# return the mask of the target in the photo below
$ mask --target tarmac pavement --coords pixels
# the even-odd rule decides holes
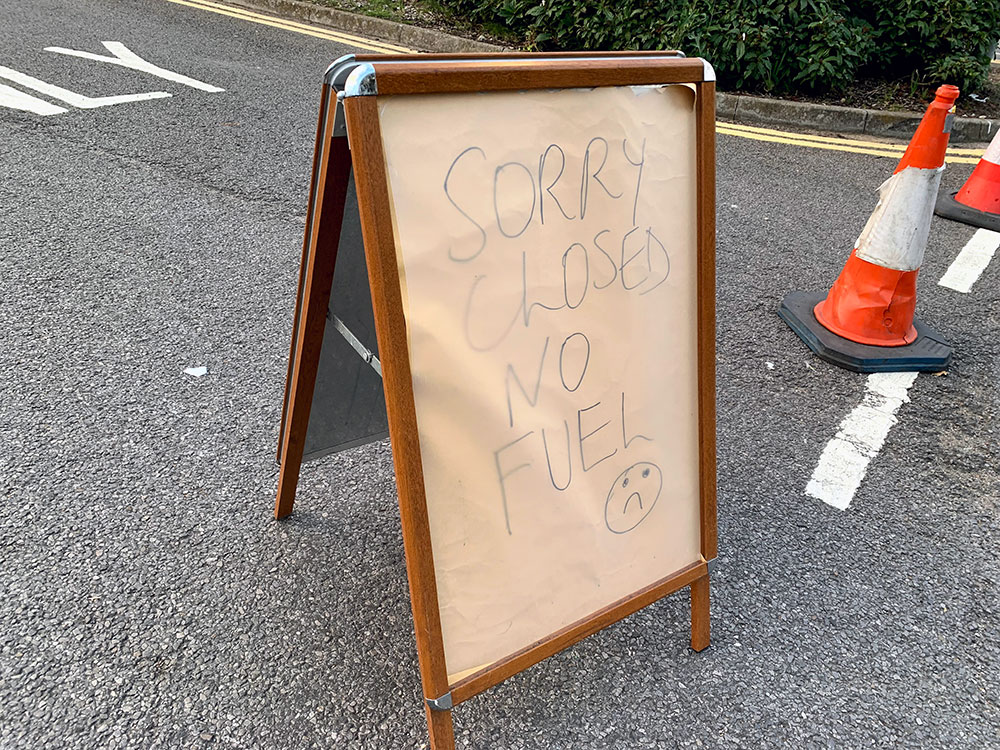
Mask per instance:
[[[274,461],[321,75],[349,47],[164,1],[9,0],[0,32],[1,65],[92,97],[162,90],[171,97],[45,116],[0,108],[0,327],[0,689],[0,748],[420,748],[426,742],[390,450],[384,441],[305,465],[294,516],[280,524],[270,518],[277,474]],[[713,646],[699,655],[688,651],[688,597],[675,594],[455,709],[458,746],[477,748],[985,748],[1000,745],[1000,478],[997,467],[1000,420],[1000,262],[995,260],[967,295],[936,285],[974,229],[935,218],[919,283],[918,316],[950,337],[956,354],[946,376],[919,375],[848,511],[835,510],[803,492],[824,446],[864,394],[865,378],[816,360],[775,314],[787,290],[829,288],[874,205],[876,187],[893,171],[893,159],[718,136],[718,405],[720,566],[713,580]],[[105,55],[104,40],[116,40],[155,64],[225,90],[213,94],[133,70],[42,51],[56,45]],[[956,164],[945,173],[943,189],[957,190],[972,166]],[[195,379],[182,371],[201,364],[209,374]]]

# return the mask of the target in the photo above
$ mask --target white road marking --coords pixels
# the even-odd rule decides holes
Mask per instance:
[[[78,108],[89,109],[131,102],[170,97],[170,93],[160,91],[116,96],[96,97],[88,97],[60,87],[53,85],[6,67],[0,65],[0,78],[7,80]]]
[[[101,42],[107,50],[112,53],[111,57],[60,47],[46,47],[46,51],[72,56],[94,61],[110,63],[150,74],[160,78],[184,85],[206,92],[213,93],[223,92],[223,89],[184,75],[162,68],[143,59],[131,51],[123,43],[112,41]]]
[[[898,421],[895,415],[902,404],[909,401],[907,392],[917,377],[917,372],[897,372],[893,373],[876,373],[869,375],[863,401],[840,424],[836,436],[827,443],[806,489],[807,494],[841,510],[848,508],[865,475],[871,459],[878,454],[890,430]]]
[[[949,267],[938,283],[942,286],[964,293],[969,293],[973,285],[989,264],[1000,243],[1000,233],[985,229],[978,229],[969,240]]]
[[[20,91],[4,84],[0,84],[0,107],[4,107],[24,111],[43,116],[55,115],[67,112],[66,109]]]

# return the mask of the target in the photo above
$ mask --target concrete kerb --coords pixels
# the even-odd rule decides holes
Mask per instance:
[[[263,13],[268,13],[305,23],[326,27],[332,30],[365,37],[424,52],[455,53],[496,52],[505,49],[495,45],[454,36],[443,32],[411,25],[354,13],[298,0],[224,0],[227,4]]]
[[[789,101],[778,99],[719,93],[717,97],[717,114],[722,119],[745,125],[802,127],[821,131],[909,139],[923,115],[915,113],[882,111]],[[951,142],[989,142],[1000,125],[1000,121],[985,119],[956,117],[952,125]]]
[[[717,115],[720,119],[747,125],[803,128],[826,132],[910,139],[922,116],[916,113],[880,111],[724,93],[717,95]],[[425,52],[455,53],[497,52],[508,48],[455,36],[439,31],[349,12],[300,0],[225,0],[228,4],[263,13],[268,13],[350,34],[354,34]],[[956,117],[954,121],[950,142],[989,142],[1000,126],[1000,121],[985,119]]]

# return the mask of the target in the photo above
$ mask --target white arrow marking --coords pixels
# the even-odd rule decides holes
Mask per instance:
[[[64,113],[68,110],[25,93],[4,84],[0,84],[0,107],[4,107],[33,113],[39,115],[46,116]]]
[[[130,102],[140,101],[170,97],[170,93],[161,91],[117,96],[97,97],[88,97],[60,87],[53,85],[6,67],[0,65],[0,77],[78,108],[89,109]]]
[[[111,41],[106,41],[102,44],[112,53],[112,57],[60,47],[46,47],[46,51],[117,65],[154,75],[163,79],[182,84],[193,88],[211,93],[223,92],[223,89],[163,68],[148,62],[129,50],[123,43]]]

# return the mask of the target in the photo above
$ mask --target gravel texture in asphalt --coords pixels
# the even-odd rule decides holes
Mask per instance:
[[[321,74],[345,50],[325,41],[164,2],[11,0],[4,11],[2,64],[90,96],[165,90],[173,97],[50,117],[0,110],[0,212],[0,497],[0,748],[420,748],[426,739],[389,445],[383,441],[305,466],[295,513],[286,523],[273,522],[274,457]],[[687,596],[674,595],[459,707],[454,712],[459,747],[483,748],[993,747],[1000,736],[998,429],[1000,362],[1000,262],[994,262],[967,296],[935,285],[973,229],[936,218],[919,285],[918,315],[952,338],[956,357],[946,376],[920,375],[848,512],[839,512],[803,494],[812,469],[841,419],[860,402],[866,379],[815,359],[774,313],[787,290],[829,288],[875,203],[875,188],[895,167],[891,159],[718,137],[718,393],[720,569],[713,581],[713,648],[689,653]],[[101,40],[118,40],[152,62],[227,89],[211,95],[126,69],[42,52],[51,44],[102,53]],[[956,190],[972,167],[946,171],[943,189]],[[206,365],[201,379],[182,371]]]

